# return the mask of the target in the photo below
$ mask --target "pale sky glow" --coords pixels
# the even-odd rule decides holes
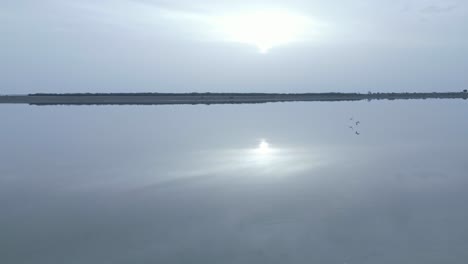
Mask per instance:
[[[260,54],[264,54],[269,53],[272,49],[276,47],[298,42],[317,41],[325,29],[323,22],[319,22],[305,15],[283,9],[257,8],[259,9],[242,9],[235,12],[216,12],[207,14],[192,12],[173,11],[167,10],[159,11],[167,21],[177,25],[174,29],[189,35],[195,40],[203,42],[209,41],[222,45],[229,43],[245,44],[256,48]]]
[[[312,23],[307,17],[279,10],[262,10],[260,11],[248,12],[224,16],[216,17],[214,21],[216,29],[225,37],[226,41],[229,41],[253,45],[257,47],[260,53],[267,53],[274,47],[301,40]]]

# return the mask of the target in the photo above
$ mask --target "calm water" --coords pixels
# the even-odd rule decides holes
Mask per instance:
[[[326,264],[401,263],[465,263],[468,258],[468,109],[465,101],[404,101],[400,102],[314,103],[268,104],[263,105],[108,107],[68,107],[0,106],[0,263],[271,263],[322,263]]]

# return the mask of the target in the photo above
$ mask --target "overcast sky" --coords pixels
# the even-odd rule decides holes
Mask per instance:
[[[468,87],[468,76],[465,71],[468,66],[468,2],[456,0],[339,0],[238,1],[182,0],[161,1],[151,0],[73,1],[45,0],[41,1],[25,0],[10,1],[0,0],[0,93],[59,92],[135,92],[142,91],[165,92],[249,92],[406,91],[459,91]],[[263,52],[255,37],[264,34],[265,29],[274,32],[274,42],[268,43],[268,52]],[[264,21],[265,14],[273,19]]]

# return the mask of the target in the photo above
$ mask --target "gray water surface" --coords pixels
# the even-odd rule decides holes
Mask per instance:
[[[468,257],[468,108],[465,101],[442,101],[429,101],[264,104],[260,105],[180,106],[49,106],[45,107],[2,105],[0,111],[0,263],[100,263],[319,263],[323,264],[406,263],[465,263]]]

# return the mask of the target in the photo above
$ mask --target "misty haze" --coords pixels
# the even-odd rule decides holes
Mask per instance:
[[[468,100],[468,34],[468,3],[460,0],[267,1],[159,0],[0,1],[0,264],[228,263],[407,264],[460,264],[468,261]]]

